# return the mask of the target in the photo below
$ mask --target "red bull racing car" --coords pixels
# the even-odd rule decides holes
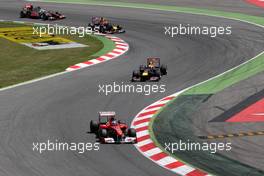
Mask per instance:
[[[20,12],[20,18],[30,18],[34,19],[51,20],[57,20],[66,18],[66,17],[58,12],[56,12],[48,11],[40,7],[33,7],[33,5],[32,4],[28,4],[24,6]]]
[[[88,27],[92,27],[91,28],[94,32],[98,32],[104,34],[114,34],[125,33],[125,30],[119,25],[114,25],[109,22],[106,18],[100,17],[92,17],[92,19],[91,23],[88,24]]]
[[[115,118],[115,112],[99,112],[99,117],[98,121],[93,121],[95,120],[90,121],[90,132],[96,134],[101,143],[108,143],[112,144],[117,143],[117,144],[126,143],[137,143],[137,138],[135,129],[131,128],[128,127],[128,125]]]
[[[134,71],[133,70],[132,77],[131,81],[134,82],[155,81],[159,81],[162,75],[167,75],[167,68],[165,65],[161,65],[160,60],[160,58],[148,58],[147,61],[147,65],[140,65],[139,69]]]

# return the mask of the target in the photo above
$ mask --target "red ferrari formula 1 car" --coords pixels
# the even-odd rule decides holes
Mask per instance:
[[[128,128],[128,126],[124,123],[115,119],[115,112],[99,112],[99,117],[98,121],[91,120],[90,125],[90,131],[91,133],[95,133],[99,139],[101,143],[137,143],[136,131],[132,128]]]
[[[48,11],[40,7],[33,7],[33,5],[32,4],[28,4],[24,6],[20,12],[20,18],[31,18],[35,19],[50,20],[57,20],[66,18],[66,17],[58,12],[54,12]]]

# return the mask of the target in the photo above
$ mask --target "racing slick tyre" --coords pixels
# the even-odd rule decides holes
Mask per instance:
[[[158,69],[153,71],[153,76],[157,77],[158,79],[155,81],[158,82],[159,81],[162,75],[160,70]]]
[[[139,70],[140,72],[144,72],[145,68],[145,66],[144,65],[140,65]]]
[[[97,121],[91,120],[90,123],[90,132],[92,133],[96,133],[98,131],[99,127],[99,123]]]
[[[105,34],[106,32],[105,27],[104,26],[100,26],[99,28],[99,32]]]
[[[161,75],[167,75],[167,66],[163,65],[161,65],[160,69]]]
[[[138,77],[140,76],[140,72],[135,70],[134,72],[133,70],[133,76]]]
[[[22,10],[20,13],[20,18],[25,18],[26,16],[26,15]]]
[[[134,82],[135,81],[134,78],[140,78],[140,72],[135,70],[134,70],[132,74],[132,78],[131,81]]]
[[[48,16],[44,14],[42,14],[41,17],[41,19],[45,21],[48,20]]]
[[[132,128],[129,128],[128,131],[128,136],[131,137],[136,137],[136,130]]]
[[[107,130],[105,129],[100,129],[99,132],[99,137],[102,138],[107,138],[108,136]]]

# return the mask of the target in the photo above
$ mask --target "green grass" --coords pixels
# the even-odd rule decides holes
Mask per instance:
[[[258,57],[234,69],[211,80],[198,85],[184,92],[183,94],[209,94],[213,94],[218,92],[232,85],[248,78],[264,70],[264,56],[263,54]]]
[[[14,27],[22,27],[26,25],[21,23],[5,22],[0,22],[0,28],[7,27],[5,28]]]
[[[81,38],[77,36],[61,36],[73,41],[87,45],[89,47],[79,48],[66,49],[52,50],[46,50],[40,51],[8,40],[0,37],[0,46],[1,50],[0,55],[0,88],[8,86],[30,80],[52,74],[64,71],[68,67],[75,64],[95,58],[110,51],[114,48],[114,43],[104,37],[99,36],[93,37],[95,36],[86,35],[85,37]],[[8,27],[25,26],[21,24],[8,23],[0,23],[0,27]]]

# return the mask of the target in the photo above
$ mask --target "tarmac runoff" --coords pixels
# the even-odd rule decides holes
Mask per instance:
[[[236,144],[242,144],[239,141],[244,134],[242,141],[246,140],[249,136],[256,138],[253,140],[259,140],[257,139],[263,135],[254,135],[258,132],[260,132],[262,128],[256,128],[260,130],[253,134],[255,128],[251,125],[252,128],[241,128],[246,125],[241,125],[241,127],[234,131],[236,125],[229,124],[227,128],[223,123],[208,123],[210,117],[208,111],[203,112],[201,105],[206,109],[206,103],[208,106],[211,95],[183,95],[176,98],[172,103],[167,106],[157,115],[153,124],[152,125],[152,129],[155,136],[156,144],[158,144],[160,149],[164,151],[164,149],[168,143],[172,144],[177,143],[178,145],[181,141],[187,144],[189,140],[193,143],[203,143],[205,142],[209,144],[214,143],[222,143],[226,144],[231,142],[232,146],[232,151],[217,151],[216,155],[207,151],[199,150],[174,151],[172,154],[171,151],[166,150],[171,156],[187,163],[191,163],[194,167],[204,170],[213,175],[230,175],[239,176],[245,174],[260,176],[264,174],[262,170],[255,168],[262,164],[258,161],[253,159],[247,155],[247,159],[251,158],[252,160],[250,165],[247,165],[251,162],[246,162],[246,165],[235,160],[243,161],[243,159],[237,157],[236,147],[240,148],[243,152],[243,148],[236,146]],[[250,148],[248,142],[245,142],[245,147]],[[234,137],[237,133],[242,136],[238,137]],[[257,150],[261,151],[261,147]],[[225,167],[225,170],[221,169]],[[256,147],[254,147],[255,151]]]

